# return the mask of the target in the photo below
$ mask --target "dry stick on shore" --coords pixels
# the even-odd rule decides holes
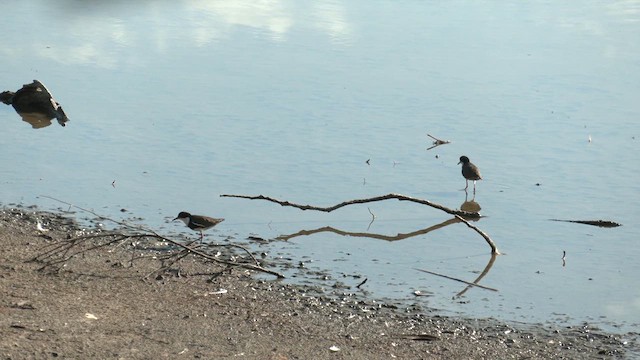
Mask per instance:
[[[44,270],[45,268],[64,263],[76,256],[81,255],[87,252],[111,245],[117,246],[126,240],[133,238],[147,237],[147,235],[112,233],[105,233],[98,235],[91,235],[81,236],[56,242],[50,245],[50,249],[35,256],[31,261],[46,262],[39,270]],[[79,247],[84,241],[101,239],[114,236],[116,238],[103,243],[93,244],[86,248]]]
[[[254,256],[245,248],[239,245],[232,246],[244,249],[257,264],[242,263],[226,261],[199,250],[195,247],[188,246],[174,240],[155,233],[147,234],[125,234],[108,232],[100,235],[95,235],[83,236],[67,240],[59,241],[54,248],[33,258],[32,261],[42,262],[47,261],[40,269],[43,270],[48,267],[64,263],[77,256],[87,252],[131,239],[138,238],[153,238],[170,243],[183,249],[180,253],[172,255],[179,258],[173,263],[189,254],[192,254],[219,264],[235,267],[241,267],[247,269],[270,274],[282,279],[284,276],[280,273],[261,267]],[[88,240],[109,237],[114,236],[117,238],[101,244],[93,245],[87,248],[78,248],[81,243]],[[151,273],[147,276],[167,268],[167,266],[162,266],[161,268]],[[107,220],[111,220],[110,219],[102,217]]]
[[[239,267],[247,269],[270,274],[283,279],[283,275],[275,271],[264,268],[260,266],[256,258],[245,248],[236,244],[220,245],[240,248],[248,254],[256,264],[231,262],[220,259],[197,249],[161,235],[151,229],[140,226],[134,226],[122,221],[115,220],[96,213],[95,212],[49,196],[41,195],[41,196],[70,206],[89,213],[99,218],[110,221],[129,229],[146,232],[145,234],[133,234],[107,233],[103,235],[91,235],[63,241],[64,243],[57,246],[53,249],[33,259],[36,261],[41,261],[54,256],[62,254],[61,258],[46,264],[43,268],[49,265],[53,265],[66,262],[72,258],[85,252],[131,238],[142,238],[146,237],[155,238],[172,244],[182,249],[187,252],[205,259],[221,264],[233,267]],[[78,243],[78,242],[99,237],[107,237],[109,236],[118,236],[118,239],[110,241],[105,244],[94,245],[86,249],[71,251]]]

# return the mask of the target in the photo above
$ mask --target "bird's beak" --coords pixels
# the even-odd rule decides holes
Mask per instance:
[[[172,220],[173,221],[174,221],[178,219],[178,217],[177,217]]]
[[[457,164],[459,164],[457,165],[461,164],[461,162],[460,160]]]

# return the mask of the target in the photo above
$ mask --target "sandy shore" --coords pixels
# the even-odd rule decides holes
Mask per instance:
[[[304,288],[255,278],[255,272],[187,256],[162,273],[157,272],[163,252],[134,249],[133,240],[118,242],[88,251],[56,266],[44,266],[58,257],[44,258],[43,254],[83,234],[75,224],[62,215],[26,210],[4,209],[0,214],[0,290],[0,355],[5,359],[153,359],[157,358],[180,359],[391,359],[581,359],[630,358],[638,354],[633,334],[615,335],[584,327],[565,327],[551,328],[534,325],[511,324],[489,319],[485,320],[442,317],[422,312],[393,308],[378,301],[348,296],[313,296]],[[106,237],[83,240],[83,245],[104,244]],[[49,231],[37,231],[37,218]],[[41,261],[29,261],[39,256]]]

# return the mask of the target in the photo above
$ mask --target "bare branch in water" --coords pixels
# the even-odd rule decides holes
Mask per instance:
[[[287,201],[280,200],[262,195],[254,196],[243,195],[223,194],[219,197],[226,197],[241,198],[253,200],[264,200],[276,203],[282,206],[296,207],[302,210],[311,210],[325,212],[331,212],[340,208],[350,205],[367,203],[392,199],[396,199],[400,201],[406,201],[413,202],[429,206],[440,210],[452,215],[457,215],[469,218],[479,218],[482,216],[478,213],[469,212],[451,209],[439,204],[427,200],[391,193],[389,194],[370,198],[349,200],[329,207],[321,207],[309,205],[303,205],[294,203]]]
[[[321,207],[309,205],[303,205],[294,203],[287,201],[280,200],[262,195],[253,196],[245,195],[223,194],[219,197],[227,197],[240,198],[252,200],[264,200],[276,203],[282,206],[294,207],[303,210],[312,210],[324,212],[331,212],[346,206],[350,205],[367,203],[392,199],[396,199],[402,201],[409,201],[429,206],[440,210],[452,215],[480,234],[487,242],[490,246],[493,254],[500,254],[495,244],[489,236],[481,230],[468,222],[465,218],[474,219],[482,217],[478,212],[470,212],[458,210],[454,210],[439,204],[427,200],[391,193],[389,194],[370,198],[349,200],[329,207]]]
[[[495,244],[489,236],[481,230],[474,225],[470,223],[465,219],[459,215],[455,215],[456,218],[461,221],[481,235],[487,242],[490,246],[492,250],[492,254],[499,255],[500,255],[500,253],[497,248]]]

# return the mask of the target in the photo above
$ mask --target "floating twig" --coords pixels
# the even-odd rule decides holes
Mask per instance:
[[[429,134],[426,135],[430,137],[433,139],[434,139],[433,146],[430,147],[426,150],[430,150],[436,147],[441,145],[450,143],[450,141],[448,140],[442,140],[435,137]]]
[[[376,218],[374,213],[372,213],[372,212],[369,207],[367,208],[372,217],[372,219],[367,228],[367,230],[368,232],[371,226],[375,220],[375,218]]]
[[[362,282],[357,285],[356,288],[358,288],[358,289],[367,282],[368,278],[365,278]]]
[[[601,227],[610,228],[622,226],[622,224],[613,221],[603,220],[570,220],[552,219],[548,219],[551,221],[576,223],[589,225]]]

